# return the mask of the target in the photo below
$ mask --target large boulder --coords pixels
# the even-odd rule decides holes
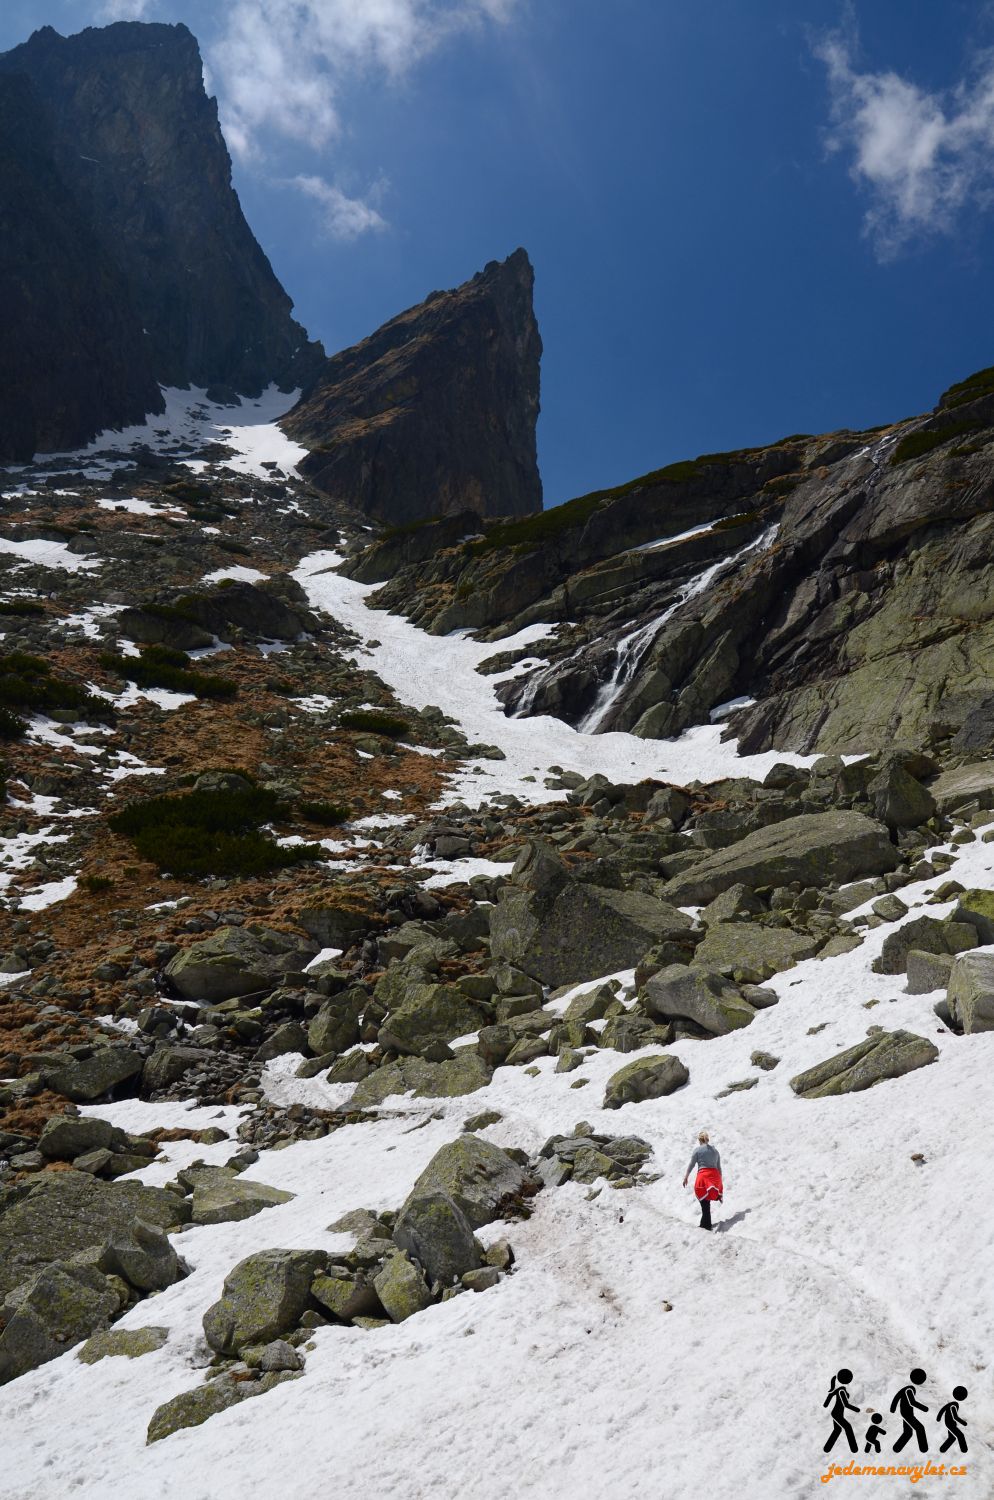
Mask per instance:
[[[58,1260],[38,1272],[24,1286],[17,1288],[0,1307],[0,1385],[61,1355],[70,1347],[106,1326],[120,1310],[121,1299],[106,1277],[93,1267]]]
[[[430,1291],[423,1274],[411,1261],[405,1252],[400,1252],[389,1256],[375,1279],[375,1290],[383,1309],[394,1323],[398,1323],[429,1306],[432,1300]]]
[[[221,1298],[207,1310],[202,1321],[208,1344],[219,1354],[235,1355],[246,1345],[266,1343],[289,1332],[295,1327],[310,1301],[311,1284],[318,1272],[324,1269],[328,1260],[326,1251],[271,1249],[251,1255],[240,1261],[226,1277]]]
[[[126,1046],[111,1045],[95,1049],[90,1057],[81,1059],[68,1056],[58,1064],[45,1066],[42,1070],[42,1080],[47,1088],[77,1103],[90,1102],[134,1079],[141,1073],[144,1061],[140,1053]]]
[[[110,1238],[129,1233],[138,1219],[165,1230],[190,1220],[190,1205],[175,1193],[133,1182],[107,1183],[79,1171],[45,1173],[34,1180],[0,1191],[0,1298],[47,1264],[103,1245]]]
[[[136,1219],[128,1229],[116,1231],[104,1245],[98,1263],[101,1272],[119,1276],[138,1291],[148,1293],[163,1290],[182,1278],[188,1272],[166,1234],[159,1226]]]
[[[482,1254],[467,1216],[451,1196],[442,1191],[425,1190],[411,1194],[399,1214],[393,1233],[394,1244],[420,1264],[430,1282],[449,1285],[459,1280],[465,1272],[478,1268],[482,1263]]]
[[[926,823],[936,812],[936,803],[931,794],[908,770],[899,757],[888,756],[878,773],[869,783],[867,790],[875,816],[892,829],[914,828]]]
[[[617,1109],[627,1104],[668,1096],[687,1083],[690,1075],[686,1067],[675,1055],[661,1054],[635,1060],[611,1075],[606,1086],[603,1109]]]
[[[282,1371],[265,1373],[255,1380],[237,1379],[229,1373],[224,1373],[203,1384],[172,1398],[156,1409],[149,1423],[146,1439],[147,1445],[160,1440],[181,1429],[201,1425],[211,1417],[247,1399],[266,1393],[284,1381],[301,1377],[299,1372]]]
[[[361,987],[355,987],[325,1000],[306,1031],[309,1050],[318,1057],[345,1052],[360,1040],[360,1018],[369,998]]]
[[[994,809],[994,759],[964,765],[944,771],[931,786],[930,790],[939,813],[947,816],[953,814],[960,808],[975,806],[981,809]]]
[[[250,927],[223,926],[208,937],[192,944],[174,956],[165,968],[166,976],[179,994],[187,999],[215,1003],[234,998],[269,994],[283,983],[289,974],[302,972],[319,951],[317,943],[297,934],[287,934],[257,924]]]
[[[985,945],[994,944],[994,891],[981,888],[972,888],[960,893],[957,900],[957,906],[953,914],[953,922],[970,924],[977,932],[980,944]]]
[[[182,1045],[160,1044],[147,1057],[144,1064],[142,1083],[144,1092],[150,1095],[167,1089],[184,1077],[186,1073],[199,1066],[216,1061],[216,1053],[208,1049]]]
[[[817,939],[786,927],[762,926],[755,922],[719,921],[709,926],[705,938],[694,953],[695,962],[706,967],[728,973],[741,969],[760,971],[766,978],[815,955],[819,945]]]
[[[442,1146],[418,1177],[404,1206],[427,1193],[443,1192],[457,1203],[475,1230],[501,1216],[501,1202],[509,1197],[517,1197],[530,1188],[529,1171],[504,1150],[474,1134],[466,1134]]]
[[[506,961],[544,984],[556,987],[635,966],[647,949],[663,941],[687,935],[691,920],[667,902],[635,890],[617,890],[567,879],[563,884],[551,879],[539,889],[505,888],[491,916],[491,953],[494,959]]]
[[[946,999],[951,1016],[966,1034],[994,1030],[994,954],[980,953],[967,953],[954,960],[949,979]]]
[[[402,1004],[390,1013],[379,1029],[379,1041],[382,1046],[401,1053],[418,1055],[434,1042],[451,1040],[478,1031],[488,1018],[455,985],[435,984],[412,984],[407,991]]]
[[[911,950],[941,954],[954,954],[978,946],[978,935],[975,927],[968,923],[952,921],[941,921],[924,916],[904,923],[888,934],[883,943],[880,955],[870,965],[875,973],[898,974],[906,972],[908,955]]]
[[[746,1000],[737,986],[731,983],[720,974],[698,966],[670,965],[648,980],[641,992],[641,1000],[649,1016],[668,1021],[678,1018],[691,1021],[712,1036],[724,1035],[751,1023],[757,1013],[755,1007]]]
[[[43,1156],[53,1160],[70,1161],[90,1151],[100,1149],[120,1150],[127,1145],[127,1136],[125,1132],[108,1121],[94,1117],[53,1116],[46,1122],[37,1145]]]
[[[376,1069],[358,1084],[349,1101],[349,1109],[365,1108],[381,1103],[391,1095],[413,1092],[416,1097],[457,1097],[477,1091],[491,1083],[493,1068],[472,1050],[461,1051],[451,1060],[433,1062],[414,1057],[404,1057]]]
[[[270,1207],[279,1206],[292,1200],[296,1194],[248,1178],[231,1168],[195,1166],[178,1173],[181,1184],[192,1190],[192,1222],[196,1224],[215,1224],[240,1221],[249,1218]]]
[[[800,1097],[816,1099],[865,1090],[885,1080],[898,1077],[934,1062],[939,1051],[928,1039],[903,1030],[891,1032],[878,1030],[864,1041],[805,1071],[790,1080],[791,1089]]]
[[[667,883],[665,896],[677,906],[707,904],[732,885],[743,884],[752,888],[783,886],[798,881],[805,887],[841,885],[867,875],[876,875],[895,869],[900,859],[884,825],[854,811],[837,810],[797,816],[758,830],[726,848],[714,851]]]

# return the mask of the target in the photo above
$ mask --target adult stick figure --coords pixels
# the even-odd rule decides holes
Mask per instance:
[[[909,1376],[910,1384],[902,1387],[892,1400],[889,1408],[891,1413],[898,1411],[902,1418],[903,1426],[901,1436],[894,1442],[894,1452],[901,1451],[913,1435],[916,1439],[919,1449],[923,1453],[927,1451],[927,1439],[924,1427],[914,1415],[914,1411],[927,1412],[928,1407],[916,1401],[917,1390],[927,1379],[925,1371],[919,1368],[913,1368]]]
[[[958,1442],[961,1452],[968,1451],[965,1436],[962,1431],[963,1426],[968,1425],[965,1418],[959,1415],[959,1403],[968,1397],[967,1387],[960,1385],[954,1388],[952,1394],[954,1399],[939,1409],[936,1420],[944,1423],[947,1429],[947,1436],[940,1447],[940,1452],[946,1451]]]
[[[851,1452],[855,1453],[859,1450],[857,1440],[850,1422],[844,1413],[848,1411],[859,1412],[859,1407],[850,1402],[847,1387],[854,1377],[848,1368],[841,1368],[832,1380],[829,1392],[823,1404],[827,1408],[831,1403],[831,1413],[833,1421],[833,1430],[824,1446],[824,1451],[829,1452],[840,1435],[844,1434]]]

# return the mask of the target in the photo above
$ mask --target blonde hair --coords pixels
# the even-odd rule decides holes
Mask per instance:
[[[699,1134],[698,1139],[701,1144],[709,1144],[709,1133],[702,1130]]]

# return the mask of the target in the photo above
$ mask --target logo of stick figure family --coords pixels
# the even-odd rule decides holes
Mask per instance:
[[[919,1399],[928,1378],[924,1370],[917,1367],[911,1370],[907,1381],[894,1395],[887,1410],[895,1419],[890,1429],[895,1435],[891,1451],[900,1452],[913,1440],[922,1454],[929,1449],[927,1431],[920,1417],[929,1413],[930,1407]],[[831,1451],[839,1438],[843,1438],[853,1454],[860,1450],[854,1423],[862,1414],[860,1407],[851,1401],[849,1388],[853,1380],[853,1372],[847,1368],[840,1368],[833,1377],[828,1394],[823,1403],[832,1417],[832,1430],[823,1448],[826,1453]],[[964,1429],[968,1422],[960,1413],[960,1403],[966,1400],[969,1392],[963,1385],[953,1387],[952,1398],[938,1409],[935,1420],[944,1427],[946,1435],[937,1451],[945,1452],[957,1445],[960,1452],[968,1452]],[[864,1433],[864,1453],[881,1453],[880,1439],[889,1433],[880,1412],[870,1409],[871,1420]]]

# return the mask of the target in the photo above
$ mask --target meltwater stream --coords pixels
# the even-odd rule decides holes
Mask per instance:
[[[774,542],[780,526],[776,522],[758,538],[731,556],[711,565],[687,584],[675,601],[658,616],[619,639],[616,649],[614,667],[610,679],[601,685],[593,705],[578,727],[581,733],[597,733],[625,686],[631,681],[665,623],[688,601],[705,590],[714,579],[749,555],[766,550]]]

